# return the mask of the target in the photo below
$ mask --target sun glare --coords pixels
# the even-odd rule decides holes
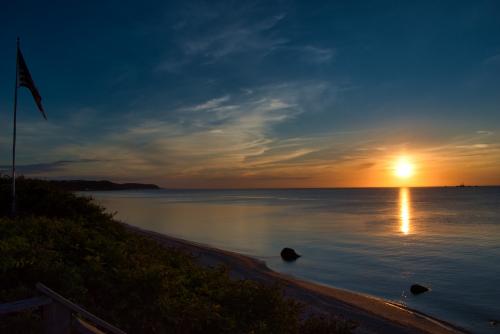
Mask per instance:
[[[400,178],[408,178],[412,176],[413,174],[413,165],[409,162],[407,158],[403,157],[396,162],[395,169],[395,175]]]

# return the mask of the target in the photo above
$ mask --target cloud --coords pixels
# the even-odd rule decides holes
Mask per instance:
[[[190,107],[184,109],[184,110],[191,111],[196,111],[211,110],[220,106],[231,98],[227,95],[222,97],[211,99],[203,103]]]
[[[226,18],[230,20],[222,25],[214,25],[215,20],[200,24],[201,31],[206,32],[195,36],[190,36],[183,41],[181,46],[185,55],[192,56],[202,56],[214,62],[220,58],[239,53],[262,51],[266,53],[281,45],[285,44],[287,40],[274,35],[270,30],[278,24],[285,16],[285,14],[280,14],[262,19],[252,23],[238,17]]]
[[[336,53],[335,49],[316,46],[310,45],[281,45],[276,47],[273,51],[280,52],[285,52],[292,53],[302,60],[302,61],[317,64],[323,64],[331,62],[334,58]]]
[[[336,49],[317,45],[305,44],[296,40],[289,30],[281,29],[281,25],[285,24],[287,17],[286,11],[275,10],[275,13],[271,13],[268,8],[263,8],[256,3],[249,3],[239,6],[223,6],[216,4],[190,3],[172,27],[174,38],[174,47],[167,51],[167,56],[154,68],[155,72],[166,71],[172,73],[180,73],[184,67],[213,64],[226,64],[232,61],[237,57],[250,57],[258,60],[270,55],[281,52],[290,53],[294,59],[313,64],[325,64],[330,62],[335,58]]]
[[[237,55],[242,55],[251,53],[253,57],[262,57],[272,52],[278,47],[286,44],[289,39],[281,37],[274,31],[277,25],[286,17],[285,13],[272,14],[259,12],[257,6],[250,4],[239,6],[229,9],[225,6],[214,4],[208,5],[201,3],[189,3],[181,13],[177,23],[172,26],[174,48],[167,51],[169,55],[154,68],[154,72],[163,71],[174,73],[179,73],[183,67],[193,64],[212,64],[224,59]]]
[[[365,169],[370,168],[376,165],[376,163],[372,162],[363,162],[365,163],[361,163],[356,167],[359,169]]]
[[[475,132],[480,135],[485,135],[489,136],[494,134],[494,132],[492,131],[483,130],[479,130]]]
[[[484,58],[483,64],[488,65],[495,65],[500,64],[500,53],[491,56],[485,59]]]
[[[487,144],[483,144],[479,143],[481,144],[462,145],[455,146],[456,148],[463,149],[480,149],[487,148],[490,146]]]
[[[84,163],[96,163],[101,162],[104,160],[90,159],[80,159],[76,160],[62,160],[46,163],[29,164],[19,165],[16,166],[16,172],[19,174],[35,175],[48,173],[59,172],[72,165],[78,165]],[[11,173],[11,165],[0,165],[0,172],[7,174]]]
[[[313,62],[319,63],[323,63],[330,62],[333,58],[335,54],[335,50],[326,48],[322,48],[313,46],[305,46],[304,48],[303,46],[303,50],[307,55],[308,53],[308,59]]]

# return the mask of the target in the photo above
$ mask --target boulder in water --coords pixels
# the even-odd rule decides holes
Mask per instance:
[[[410,289],[411,293],[415,295],[416,295],[429,291],[429,288],[426,287],[418,284],[413,284]]]
[[[283,260],[286,261],[291,262],[289,261],[294,261],[300,257],[300,255],[296,253],[294,249],[288,248],[283,248],[280,254]]]

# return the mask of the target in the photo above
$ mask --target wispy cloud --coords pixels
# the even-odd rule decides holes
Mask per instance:
[[[216,108],[220,106],[229,100],[231,98],[227,95],[225,96],[211,99],[207,101],[197,105],[190,107],[184,109],[184,110],[191,111],[195,111],[210,110]]]
[[[176,38],[176,53],[170,55],[156,66],[155,71],[166,71],[174,73],[180,73],[183,67],[195,64],[212,64],[226,61],[232,61],[234,57],[243,56],[248,56],[254,59],[261,59],[269,55],[281,52],[286,52],[291,54],[299,61],[316,64],[323,64],[331,62],[335,56],[336,50],[329,47],[299,43],[280,29],[280,25],[287,20],[286,12],[271,13],[258,11],[258,6],[250,4],[229,9],[214,5],[208,7],[204,4],[191,4],[185,14],[173,27]]]
[[[294,56],[302,61],[317,64],[324,64],[332,62],[334,59],[336,54],[336,50],[332,48],[328,48],[324,47],[309,45],[281,45],[276,47],[273,51],[276,52],[285,52],[294,54]]]
[[[479,143],[479,144],[461,145],[456,146],[456,148],[463,149],[482,149],[490,147],[488,146],[490,145],[486,144]]]
[[[313,62],[319,63],[323,63],[330,62],[333,58],[335,54],[335,50],[327,48],[323,48],[309,45],[302,48],[302,50],[308,55],[307,58]]]
[[[277,48],[287,43],[288,39],[281,36],[273,30],[286,17],[285,13],[264,16],[252,19],[248,19],[248,13],[255,9],[250,6],[242,6],[229,12],[224,8],[213,5],[209,7],[199,4],[192,4],[188,7],[196,6],[187,11],[172,28],[175,32],[175,44],[176,52],[172,53],[157,65],[153,70],[179,73],[184,67],[194,63],[201,63],[206,64],[215,63],[235,55],[243,55],[250,54],[254,57],[262,57],[272,52]]]
[[[480,135],[484,135],[489,136],[494,134],[494,132],[492,131],[483,130],[479,130],[475,132]]]
[[[488,65],[496,65],[500,64],[500,53],[491,56],[485,59],[484,58],[483,64]]]
[[[283,13],[254,22],[239,19],[235,17],[225,24],[221,26],[217,26],[211,29],[207,29],[207,33],[202,34],[195,37],[186,38],[182,43],[182,48],[186,55],[200,55],[214,62],[218,59],[232,54],[259,51],[269,52],[275,48],[286,43],[286,39],[274,35],[270,30],[278,24],[285,16]],[[207,28],[207,23],[199,24]],[[209,26],[214,21],[209,21]]]
[[[37,175],[58,172],[72,166],[76,165],[92,163],[96,163],[103,162],[103,160],[89,159],[80,159],[76,160],[61,160],[47,163],[27,164],[16,165],[16,170],[18,174],[22,174]],[[0,165],[0,172],[7,174],[11,172],[11,165]]]

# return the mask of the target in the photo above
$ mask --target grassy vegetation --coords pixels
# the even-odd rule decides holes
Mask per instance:
[[[150,240],[127,231],[100,207],[87,198],[63,191],[44,181],[20,178],[17,183],[18,195],[18,215],[16,219],[9,218],[10,208],[10,179],[3,177],[0,182],[0,303],[30,297],[36,294],[34,287],[36,282],[41,282],[109,322],[131,333],[345,333],[350,332],[344,322],[314,318],[305,321],[301,319],[302,306],[294,301],[284,297],[279,287],[262,285],[251,281],[230,279],[225,268],[208,269],[198,266],[188,254],[162,247]],[[0,318],[0,332],[37,331],[38,313],[32,312],[9,318]]]

